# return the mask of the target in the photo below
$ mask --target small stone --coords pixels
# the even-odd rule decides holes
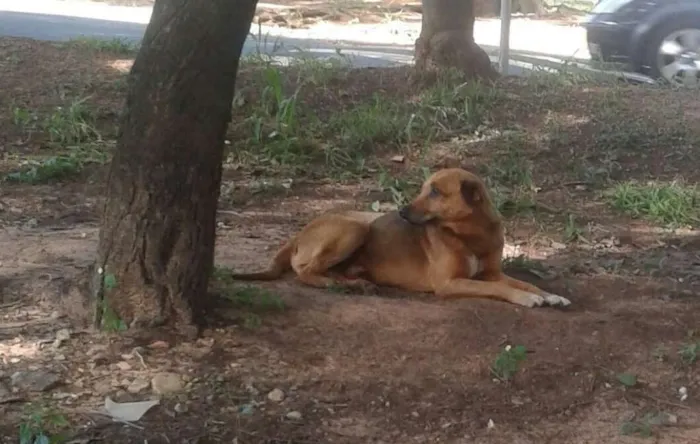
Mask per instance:
[[[413,411],[411,414],[411,415],[413,418],[417,418],[419,417],[419,413],[417,411]]]
[[[285,397],[285,393],[280,389],[276,388],[274,389],[268,393],[267,397],[270,401],[277,402],[282,402]]]
[[[174,373],[160,373],[153,377],[151,381],[151,385],[154,393],[161,395],[166,395],[175,393],[181,391],[184,387],[183,381],[179,375]]]
[[[14,373],[11,377],[11,383],[15,388],[26,391],[40,392],[49,390],[60,384],[60,377],[54,373],[38,370],[36,371],[22,371]]]
[[[58,354],[54,356],[54,360],[57,361],[64,361],[66,360],[66,356],[62,354]]]
[[[253,383],[251,382],[247,382],[244,387],[246,391],[250,394],[254,396],[257,396],[259,393],[258,389],[254,387]]]
[[[23,224],[22,228],[26,230],[30,230],[37,227],[38,226],[38,222],[37,219],[33,218],[32,218],[28,220]]]
[[[132,368],[131,364],[125,361],[121,361],[116,364],[116,365],[120,370],[125,371],[131,370]]]
[[[489,419],[487,425],[487,429],[493,429],[495,426],[495,424],[493,420],[491,419]]]
[[[301,420],[302,418],[302,414],[298,411],[291,411],[286,414],[286,418],[292,420]]]
[[[677,424],[678,420],[677,416],[675,415],[664,412],[662,412],[657,415],[652,416],[649,420],[650,425],[673,425]]]
[[[149,388],[151,384],[151,382],[145,379],[138,378],[133,381],[127,386],[127,391],[130,393],[135,394],[143,391]]]
[[[65,328],[58,330],[55,335],[55,339],[57,340],[64,341],[69,340],[71,336],[70,331],[69,329]]]
[[[167,342],[160,340],[158,341],[156,341],[150,344],[148,347],[152,349],[165,349],[169,348],[169,344]]]
[[[91,356],[103,356],[99,353],[101,352],[106,352],[107,350],[107,346],[100,344],[94,344],[96,345],[92,345],[86,352],[86,355]]]
[[[254,405],[252,404],[243,404],[245,405],[241,405],[238,409],[239,414],[247,416],[253,414],[254,410]]]
[[[174,407],[175,412],[180,413],[186,413],[188,410],[186,405],[181,403],[176,403]]]
[[[98,382],[93,386],[93,390],[96,394],[103,395],[104,395],[111,392],[113,387],[111,382],[103,380]]]

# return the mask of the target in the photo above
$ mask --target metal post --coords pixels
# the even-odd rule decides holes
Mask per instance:
[[[511,0],[501,0],[500,22],[501,26],[499,57],[499,65],[502,76],[508,75],[509,65],[509,41],[510,31],[511,9]]]

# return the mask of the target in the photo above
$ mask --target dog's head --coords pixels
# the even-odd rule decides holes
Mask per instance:
[[[487,218],[491,221],[499,220],[484,183],[477,175],[460,168],[449,168],[437,171],[424,182],[420,194],[408,205],[400,209],[399,213],[401,217],[413,224],[425,224],[431,222],[453,223],[469,219],[476,215]]]

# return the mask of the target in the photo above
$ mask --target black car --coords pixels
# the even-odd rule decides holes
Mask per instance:
[[[700,0],[599,0],[583,24],[587,32],[588,47],[592,59],[607,63],[623,64],[630,70],[682,86],[695,87],[700,86]]]

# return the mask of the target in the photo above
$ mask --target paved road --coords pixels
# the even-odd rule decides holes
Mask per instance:
[[[82,36],[110,39],[115,37],[138,41],[142,38],[146,25],[142,24],[87,18],[42,14],[0,11],[0,36],[25,37],[53,41],[65,41]],[[342,52],[353,56],[353,62],[359,66],[385,66],[397,63],[410,63],[413,56],[412,46],[359,44],[284,37],[269,37],[261,39],[251,35],[245,43],[244,53],[255,53],[259,51],[282,58],[292,56],[300,50],[321,56],[325,55],[332,56],[336,54],[336,49],[340,48]]]
[[[264,52],[282,59],[298,55],[300,51],[315,56],[334,56],[337,50],[350,57],[355,66],[385,66],[413,62],[413,43],[420,29],[420,23],[396,23],[361,25],[320,24],[309,29],[291,29],[251,26],[251,34],[244,47],[244,53]],[[116,7],[100,3],[45,0],[28,0],[21,2],[14,0],[0,0],[0,36],[25,37],[53,41],[64,41],[81,36],[110,39],[118,37],[136,41],[141,39],[151,14],[151,8]],[[514,19],[511,29],[511,74],[522,75],[542,67],[557,68],[563,63],[573,61],[586,64],[588,57],[583,30],[577,27],[566,27]],[[496,20],[477,21],[474,38],[496,60],[498,47],[500,23]],[[327,39],[329,35],[343,36],[343,41]]]

